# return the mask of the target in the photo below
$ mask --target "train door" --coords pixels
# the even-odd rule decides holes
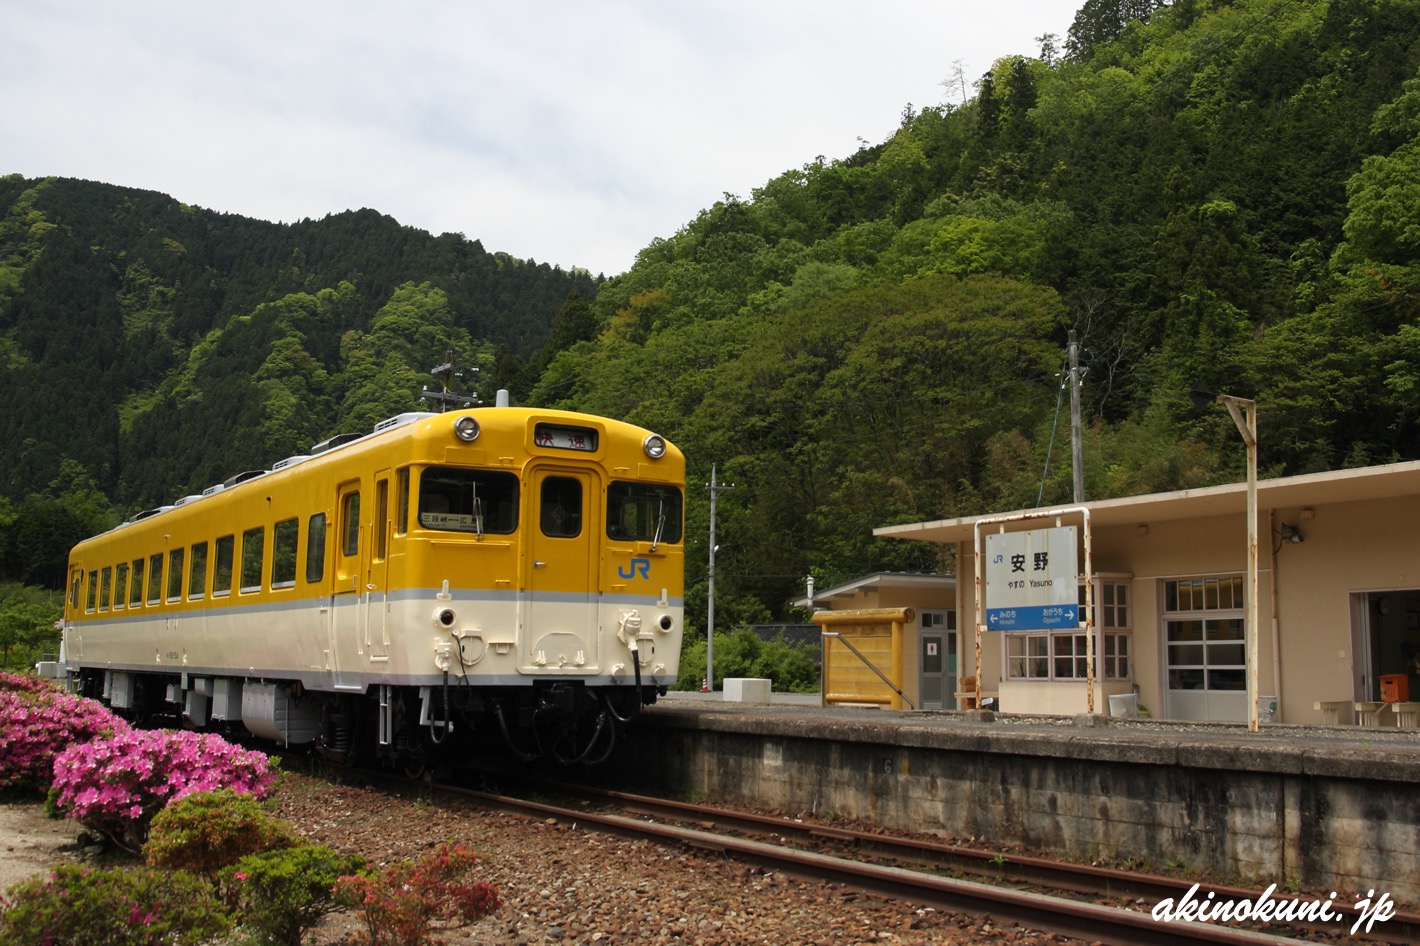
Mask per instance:
[[[364,627],[366,652],[371,660],[387,660],[389,639],[387,587],[390,532],[390,472],[386,470],[376,474],[374,486],[374,510],[369,525],[370,539],[366,556],[364,595]]]
[[[361,495],[359,481],[340,485],[338,492],[334,562],[332,570],[331,627],[332,660],[336,687],[361,687],[358,672],[362,666],[364,609],[361,605],[362,550],[361,535]]]
[[[532,471],[530,486],[532,513],[529,517],[530,532],[523,657],[525,671],[533,673],[564,671],[584,673],[596,670],[597,585],[595,575],[601,484],[591,471],[544,467]]]

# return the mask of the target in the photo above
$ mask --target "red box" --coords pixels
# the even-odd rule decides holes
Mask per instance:
[[[1392,675],[1381,675],[1380,682],[1381,701],[1389,703],[1409,701],[1408,684],[1408,677],[1404,674],[1394,674]]]

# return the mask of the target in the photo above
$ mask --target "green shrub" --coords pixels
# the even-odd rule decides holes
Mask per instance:
[[[226,789],[186,795],[155,815],[143,851],[149,866],[191,871],[214,879],[220,870],[251,854],[274,849],[291,848],[302,842],[292,825],[273,817],[253,796]]]
[[[748,677],[771,679],[773,692],[811,693],[820,690],[820,675],[816,660],[821,648],[819,643],[792,643],[781,633],[768,641],[762,640],[755,631],[747,627],[739,627],[728,633],[717,631],[715,635],[715,690],[722,690],[725,678]],[[700,690],[707,663],[707,649],[705,639],[687,639],[683,646],[678,677],[674,690]]]
[[[343,855],[325,846],[305,845],[247,855],[220,873],[220,884],[228,903],[234,907],[238,921],[255,934],[259,942],[273,946],[298,946],[304,932],[314,926],[322,917],[338,908],[334,898],[334,889],[338,878],[366,869],[366,859],[357,855]]]
[[[0,942],[13,946],[186,946],[207,942],[230,929],[230,921],[205,880],[183,872],[167,872],[147,868],[98,870],[70,864],[61,866],[47,876],[33,878],[9,889],[6,907],[0,914]]]
[[[477,921],[499,909],[500,899],[494,884],[473,880],[471,874],[481,859],[473,849],[460,842],[445,842],[419,860],[398,862],[383,869],[339,878],[335,892],[340,901],[360,909],[365,923],[364,936],[355,940],[363,946],[424,946],[438,928],[445,930]]]

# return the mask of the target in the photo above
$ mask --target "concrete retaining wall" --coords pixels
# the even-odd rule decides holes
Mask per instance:
[[[968,722],[958,717],[792,717],[658,706],[643,714],[614,768],[655,774],[650,787],[669,794],[697,794],[711,800],[862,819],[891,828],[1049,850],[1072,858],[1138,860],[1154,868],[1174,865],[1255,881],[1350,892],[1374,888],[1401,902],[1420,903],[1420,742],[1358,746],[1277,733],[1200,732],[1085,718],[1089,725]]]

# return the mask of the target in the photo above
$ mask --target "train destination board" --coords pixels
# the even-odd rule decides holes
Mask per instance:
[[[1079,624],[1077,549],[1077,529],[1073,527],[1056,527],[1046,529],[988,534],[985,543],[985,612],[987,629],[993,631],[1051,630],[1077,628]]]

